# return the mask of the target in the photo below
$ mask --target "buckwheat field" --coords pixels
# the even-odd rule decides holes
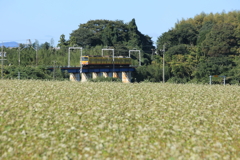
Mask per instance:
[[[85,83],[62,81],[5,80],[0,80],[0,159],[77,159],[172,159],[240,159],[240,86],[203,85],[183,84],[139,83],[128,84],[118,83]]]

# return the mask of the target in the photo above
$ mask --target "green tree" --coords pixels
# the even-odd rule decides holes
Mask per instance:
[[[193,25],[189,23],[187,23],[180,25],[176,30],[176,32],[175,32],[179,42],[179,44],[188,44],[195,45],[196,43],[198,32],[196,29]]]
[[[153,43],[150,36],[144,35],[139,31],[138,31],[135,19],[132,20],[132,21],[126,24],[119,20],[114,21],[104,20],[91,20],[84,24],[80,24],[78,29],[73,31],[70,35],[75,37],[78,45],[80,46],[87,47],[85,46],[93,47],[101,45],[108,46],[112,46],[115,48],[120,47],[120,44],[121,45],[130,49],[136,48],[139,49],[144,50],[142,51],[147,52],[153,48]]]
[[[93,41],[96,39],[94,33],[95,32],[87,28],[80,28],[78,29],[73,31],[70,35],[70,40],[73,36],[75,40],[75,43],[79,46],[83,47],[96,45],[96,41]]]
[[[135,48],[141,45],[141,40],[140,42],[141,38],[140,40],[140,34],[137,28],[137,26],[135,20],[136,19],[131,19],[133,20],[129,23],[128,27],[129,31],[129,38],[130,40],[128,41],[128,45],[134,48]]]
[[[75,37],[73,36],[71,36],[69,41],[69,45],[72,46],[77,45],[77,41]]]
[[[170,56],[174,55],[178,55],[181,54],[182,55],[189,54],[189,52],[187,46],[183,44],[179,44],[181,45],[178,45],[171,47],[166,51],[166,55]]]
[[[201,44],[206,38],[206,36],[211,30],[214,25],[214,23],[212,22],[205,22],[199,31],[199,32],[197,40],[197,44],[200,45],[201,45]]]
[[[64,47],[68,45],[67,40],[66,42],[65,35],[63,33],[60,37],[60,38],[59,42],[57,46],[60,47]]]
[[[169,44],[166,46],[166,49],[170,47],[171,46],[178,45],[179,43],[178,39],[174,30],[169,30],[168,32],[164,32],[160,37],[159,35],[157,42],[157,46],[158,50],[159,50],[163,49],[163,45],[165,44]]]
[[[112,31],[113,27],[109,25],[107,25],[106,28],[105,27],[102,33],[102,37],[103,45],[106,46],[113,46],[112,39],[113,39],[113,35]]]
[[[225,24],[218,24],[213,26],[210,33],[208,34],[207,34],[206,38],[203,42],[203,53],[204,51],[206,55],[213,56],[226,55],[235,54],[237,49],[237,41],[235,36],[234,35],[234,31],[235,29],[233,25],[223,23]]]
[[[46,50],[50,49],[50,43],[46,42],[44,43],[39,47],[42,48],[44,50]]]

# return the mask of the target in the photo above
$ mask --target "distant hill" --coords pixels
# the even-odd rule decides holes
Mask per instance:
[[[18,43],[16,42],[2,42],[4,43],[0,43],[0,47],[2,47],[2,45],[6,47],[18,47]]]

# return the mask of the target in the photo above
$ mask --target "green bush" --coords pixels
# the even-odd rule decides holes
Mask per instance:
[[[118,78],[106,77],[98,77],[94,79],[91,79],[88,81],[93,82],[120,82],[122,81]]]

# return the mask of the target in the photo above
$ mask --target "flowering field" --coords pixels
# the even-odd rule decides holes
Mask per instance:
[[[240,86],[200,85],[186,84],[184,85],[176,84],[144,83],[134,84],[112,83],[82,83],[63,81],[65,82],[50,81],[0,80],[0,159],[172,159],[240,159]]]

